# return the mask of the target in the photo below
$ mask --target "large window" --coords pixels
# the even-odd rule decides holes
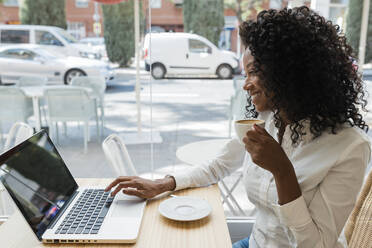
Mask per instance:
[[[75,6],[78,8],[88,8],[89,2],[89,0],[75,0]]]
[[[4,6],[9,7],[18,7],[19,5],[18,0],[4,0],[3,3]]]
[[[162,0],[149,0],[150,2],[151,8],[153,8],[157,9],[161,8],[162,4]]]
[[[1,30],[1,43],[29,43],[29,31],[27,30]]]

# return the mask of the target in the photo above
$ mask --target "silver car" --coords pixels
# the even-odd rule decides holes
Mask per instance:
[[[101,58],[106,61],[108,61],[108,58],[106,49],[105,42],[103,37],[87,37],[80,40],[79,39],[79,43],[81,43],[87,45],[92,48],[92,50],[96,53],[100,54]]]
[[[107,63],[103,61],[70,56],[66,56],[56,53],[52,53],[36,45],[26,45],[13,45],[0,48],[0,69],[1,83],[4,84],[15,83],[23,76],[44,76],[48,78],[48,83],[53,83],[69,84],[74,77],[81,76],[101,76],[108,80],[114,77],[113,71],[112,71]]]

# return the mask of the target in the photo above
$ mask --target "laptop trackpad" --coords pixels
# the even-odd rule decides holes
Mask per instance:
[[[141,206],[145,202],[142,200],[118,200],[113,202],[111,208],[113,208],[111,216],[113,218],[124,218],[133,217],[137,218],[142,215],[141,214],[143,209]]]

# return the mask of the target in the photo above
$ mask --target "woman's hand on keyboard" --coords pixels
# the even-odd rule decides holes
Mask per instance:
[[[136,176],[121,176],[114,180],[104,191],[108,191],[115,188],[111,193],[112,196],[114,196],[121,191],[126,194],[130,195],[134,195],[143,198],[152,198],[159,194],[164,192],[173,190],[176,186],[175,181],[173,177],[166,177],[162,179],[152,180],[146,179]]]

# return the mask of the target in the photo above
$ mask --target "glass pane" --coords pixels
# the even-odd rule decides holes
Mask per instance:
[[[36,54],[32,52],[27,50],[19,49],[10,49],[1,53],[1,57],[13,58],[14,59],[30,60],[34,59],[35,55]]]
[[[200,9],[213,9],[209,11],[199,12],[200,20],[194,22],[187,17],[188,1],[163,1],[160,9],[151,8],[151,16],[148,20],[143,43],[144,63],[150,77],[150,85],[143,84],[143,95],[152,94],[152,120],[152,129],[160,133],[163,143],[154,143],[154,165],[155,171],[164,171],[170,173],[183,170],[189,166],[196,166],[217,156],[218,152],[234,133],[233,124],[233,118],[244,118],[246,95],[242,88],[243,78],[239,75],[241,48],[237,34],[237,24],[239,19],[232,9],[228,9],[206,6],[212,1],[200,1],[195,8]],[[231,188],[237,183],[233,194],[243,212],[235,206],[231,208],[225,203],[224,207],[228,216],[241,215],[249,216],[253,214],[253,205],[249,202],[240,178],[241,172],[237,171],[225,179],[226,187]],[[232,100],[236,110],[232,113]],[[198,14],[192,12],[194,19]]]
[[[332,22],[333,23],[338,25],[343,29],[345,28],[346,16],[346,7],[331,7],[330,9],[329,18]]]
[[[1,42],[4,43],[29,43],[29,31],[25,30],[1,30]]]
[[[63,45],[54,35],[47,31],[41,31],[35,30],[35,42],[36,44],[45,45],[52,45],[63,46]]]
[[[102,148],[102,141],[112,134],[116,134],[123,139],[137,174],[151,177],[151,173],[161,176],[192,167],[216,156],[218,149],[234,135],[234,120],[245,118],[246,92],[242,88],[245,79],[241,76],[243,48],[238,37],[238,24],[244,20],[254,20],[260,11],[269,7],[279,9],[286,6],[289,1],[276,0],[264,1],[247,1],[225,0],[223,6],[217,5],[223,1],[194,1],[198,8],[189,8],[189,0],[153,0],[139,1],[139,40],[135,40],[135,6],[133,0],[123,1],[119,4],[106,4],[85,0],[65,1],[65,13],[67,29],[55,28],[50,32],[36,30],[31,38],[29,30],[1,29],[1,43],[31,43],[42,44],[39,53],[48,59],[35,64],[35,68],[19,67],[15,77],[35,73],[52,79],[47,83],[60,85],[72,83],[76,77],[85,76],[99,78],[97,87],[87,84],[96,102],[97,116],[90,118],[88,133],[80,121],[73,120],[47,123],[47,103],[41,99],[40,110],[42,116],[38,121],[35,116],[28,119],[29,124],[36,128],[38,122],[49,131],[58,147],[75,177],[104,177],[111,178],[124,174],[115,170]],[[240,215],[251,216],[254,212],[253,206],[249,201],[240,177],[242,172],[238,170],[224,180],[229,189],[238,181],[233,194],[244,213],[232,209],[228,204],[224,204],[227,216]],[[320,5],[316,11],[329,14],[329,19],[344,28],[348,0],[330,0],[330,5]],[[20,23],[18,7],[15,15],[0,15],[1,23]],[[15,51],[0,55],[16,58],[31,58],[32,54]],[[5,6],[17,5],[17,0],[5,0]],[[9,120],[3,127],[4,135],[13,123]],[[56,69],[57,58],[66,62]],[[84,152],[84,140],[89,140],[87,152]],[[241,14],[235,11],[240,3]]]
[[[192,52],[197,53],[201,53],[208,52],[211,48],[201,41],[193,39],[189,39],[189,51]]]
[[[350,0],[331,0],[331,3],[343,4],[347,5],[349,1]]]
[[[78,8],[87,8],[89,3],[89,0],[75,0],[75,6]]]
[[[3,2],[4,6],[9,7],[15,7],[19,6],[18,0],[4,0]]]

